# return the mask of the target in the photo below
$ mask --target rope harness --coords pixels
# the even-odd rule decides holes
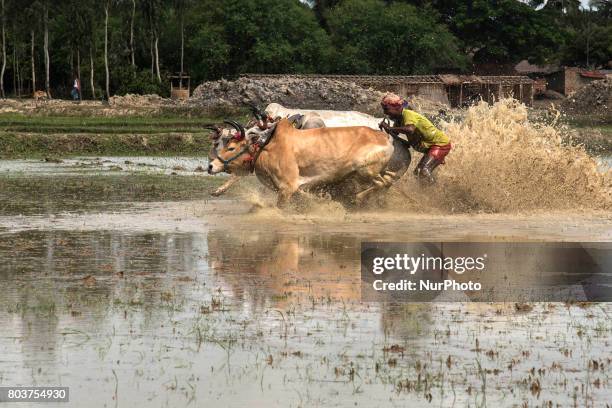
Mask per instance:
[[[275,132],[273,132],[263,143],[259,140],[251,144],[247,141],[243,148],[234,155],[227,159],[223,159],[218,155],[216,149],[214,152],[214,157],[223,163],[223,171],[229,173],[229,164],[236,160],[247,152],[250,156],[245,159],[245,163],[249,168],[249,172],[253,173],[255,169],[255,164],[261,152],[271,140]],[[233,135],[232,140],[240,141],[241,139],[239,135]]]

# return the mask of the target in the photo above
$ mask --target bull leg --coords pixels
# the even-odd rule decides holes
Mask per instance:
[[[235,175],[231,175],[229,179],[221,186],[211,193],[211,195],[215,196],[219,196],[223,194],[233,185],[239,181],[240,177]]]
[[[358,204],[362,204],[366,198],[376,191],[386,187],[390,186],[390,183],[382,176],[379,175],[372,180],[374,185],[356,194],[356,201]]]
[[[379,175],[373,178],[372,181],[374,185],[356,194],[356,202],[361,205],[368,197],[376,191],[385,188],[389,188],[393,184],[395,173],[389,171],[385,171],[384,175]]]
[[[295,188],[288,186],[279,189],[277,200],[277,207],[282,208],[286,208],[289,203],[292,197],[298,190],[297,186],[295,186]]]
[[[289,163],[286,157],[285,159],[276,165],[277,167],[270,175],[272,183],[278,191],[277,202],[277,206],[280,208],[286,207],[293,195],[299,188],[299,170],[297,165],[295,162]],[[261,164],[265,166],[265,162]]]
[[[275,184],[278,191],[277,202],[277,207],[282,208],[286,207],[289,202],[294,194],[298,191],[299,187],[297,181],[297,177],[294,183],[280,182],[277,178]]]
[[[375,186],[377,185],[370,187],[357,194],[356,195],[356,203],[360,205],[363,204],[366,199],[373,193],[378,190],[382,188],[383,187]]]
[[[369,181],[373,183],[372,186],[356,194],[355,198],[358,205],[361,205],[369,195],[382,188],[389,187],[392,183],[393,179],[392,177],[393,173],[388,174],[384,170],[384,164],[378,161],[375,161],[357,170],[357,175],[361,178]]]

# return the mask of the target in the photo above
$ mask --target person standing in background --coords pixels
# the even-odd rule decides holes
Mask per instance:
[[[80,82],[78,78],[75,78],[74,81],[71,93],[72,97],[74,101],[80,102],[81,98],[80,87]]]

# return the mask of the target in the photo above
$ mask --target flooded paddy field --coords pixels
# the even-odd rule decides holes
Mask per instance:
[[[320,203],[304,212],[282,212],[265,205],[267,198],[256,191],[213,200],[208,194],[223,181],[192,170],[206,163],[191,159],[110,158],[79,158],[59,163],[29,160],[0,162],[0,261],[0,385],[53,385],[70,387],[70,403],[56,406],[94,407],[167,406],[287,407],[430,406],[604,407],[612,401],[611,304],[520,303],[373,303],[361,302],[359,252],[362,241],[612,241],[612,213],[603,210],[496,213],[457,213],[362,210],[350,212],[329,203]]]

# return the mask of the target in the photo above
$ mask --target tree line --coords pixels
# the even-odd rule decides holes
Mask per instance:
[[[592,0],[588,8],[581,7],[579,0],[531,0],[526,3],[514,0],[222,0],[0,0],[2,63],[0,67],[0,93],[2,97],[28,95],[43,88],[50,96],[67,97],[75,77],[80,79],[83,97],[97,99],[125,93],[169,93],[168,77],[170,73],[189,72],[193,82],[234,77],[242,73],[420,74],[440,72],[470,72],[474,64],[505,64],[527,59],[532,63],[573,65],[593,68],[606,65],[612,58],[612,5],[610,0]]]

